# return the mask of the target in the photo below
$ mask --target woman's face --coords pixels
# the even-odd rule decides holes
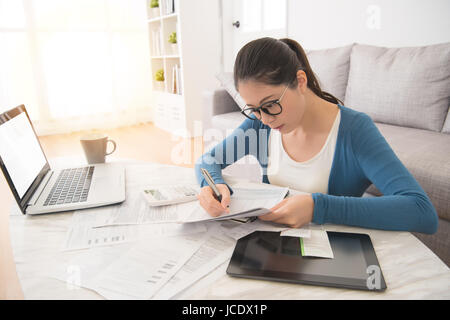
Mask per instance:
[[[260,110],[260,121],[272,128],[278,130],[283,134],[288,133],[297,128],[303,116],[305,108],[305,100],[299,85],[299,87],[293,89],[287,88],[280,102],[283,111],[277,115],[270,115]],[[287,86],[285,85],[273,86],[250,80],[242,82],[239,82],[238,87],[240,94],[246,103],[248,107],[254,108],[259,107],[262,103],[273,100],[278,100],[282,95]]]

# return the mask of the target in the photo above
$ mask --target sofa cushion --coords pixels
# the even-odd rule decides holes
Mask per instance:
[[[306,51],[308,60],[313,71],[317,76],[322,90],[327,92],[333,95],[342,101],[344,101],[347,84],[350,65],[350,56],[353,44],[336,48],[320,50],[310,50]]]
[[[388,48],[355,44],[352,49],[350,60],[350,69],[345,99],[345,105],[356,110],[364,112],[371,116],[374,121],[402,126],[438,131],[442,129],[449,105],[450,93],[450,43],[420,47]]]
[[[398,157],[416,179],[428,195],[438,213],[439,217],[450,221],[450,135],[424,130],[377,123],[376,124],[380,131]],[[366,191],[379,195],[379,191],[373,185]]]
[[[216,74],[216,77],[225,89],[231,96],[240,108],[242,109],[244,108],[246,103],[235,88],[234,84],[234,80],[233,73],[231,72],[223,72]]]
[[[322,90],[323,90],[337,97],[342,101],[344,101],[344,99],[347,83],[350,64],[350,55],[353,44],[346,46],[320,50],[312,50],[306,51],[306,53],[312,69],[318,78]],[[239,106],[243,109],[246,103],[235,88],[233,74],[232,72],[222,72],[215,75],[216,77],[222,85],[233,98]]]

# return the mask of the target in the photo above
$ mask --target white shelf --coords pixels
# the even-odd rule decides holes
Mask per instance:
[[[161,17],[162,20],[167,19],[176,18],[178,17],[178,13],[176,12],[168,15],[165,15]]]
[[[164,55],[160,56],[151,56],[151,59],[178,59],[181,57],[178,55]]]
[[[182,84],[181,53],[179,46],[181,36],[178,27],[178,22],[179,16],[178,12],[166,15],[152,16],[153,12],[149,9],[148,14],[148,22],[150,50],[151,54],[152,84],[155,99],[154,120],[156,126],[170,132],[183,130],[186,128],[185,109],[185,98],[183,94],[179,94],[173,93],[173,83],[174,79],[173,70],[176,65],[179,69],[179,80]],[[177,47],[175,51],[170,43],[168,42],[169,36],[172,32],[177,32]],[[163,86],[155,80],[155,74],[159,69],[164,69],[164,79]],[[160,15],[164,9],[160,8]],[[160,39],[154,40],[155,36]],[[180,83],[175,84],[179,87]],[[164,0],[160,1],[160,5]],[[183,91],[181,85],[181,93]],[[178,0],[176,6],[178,5]]]
[[[216,45],[211,47],[211,39],[217,42],[218,37],[215,32],[198,22],[198,12],[218,12],[218,5],[217,1],[191,0],[175,0],[175,13],[162,15],[167,0],[159,0],[161,8],[156,13],[149,8],[150,0],[147,0],[147,23],[149,34],[151,78],[154,102],[154,113],[155,125],[178,136],[180,131],[184,131],[187,136],[198,136],[202,134],[195,131],[197,124],[202,120],[203,112],[202,104],[203,100],[202,94],[206,86],[210,85],[215,79],[213,74],[220,56],[215,54]],[[178,80],[175,86],[181,90],[181,94],[173,94],[173,83],[175,66],[178,66]],[[155,80],[155,72],[164,69],[164,81],[163,86]],[[177,46],[173,47],[168,41],[171,32],[177,32]],[[201,18],[208,21],[209,25],[215,23],[215,15]]]
[[[152,23],[156,22],[160,22],[160,21],[173,18],[177,18],[178,17],[178,13],[177,12],[169,15],[160,16],[148,19],[147,22]]]
[[[156,22],[160,22],[161,21],[161,17],[157,17],[149,19],[148,18],[147,22],[152,23]]]

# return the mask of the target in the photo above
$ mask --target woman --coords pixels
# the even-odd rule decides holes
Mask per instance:
[[[329,93],[323,92],[308,62],[305,52],[296,41],[289,39],[262,38],[246,44],[237,55],[234,68],[235,87],[247,104],[242,112],[247,118],[236,130],[221,143],[202,156],[196,164],[196,176],[202,188],[199,197],[201,206],[214,217],[228,211],[231,190],[222,179],[221,170],[248,153],[256,157],[263,169],[263,182],[285,186],[311,194],[288,197],[270,209],[271,213],[258,218],[296,228],[311,222],[319,224],[328,223],[341,224],[376,229],[413,231],[432,234],[436,232],[438,223],[437,213],[425,192],[396,156],[369,116],[345,107],[342,102]],[[208,169],[223,196],[221,204],[217,201],[200,173],[200,168]],[[383,193],[381,197],[361,197],[372,182]],[[244,146],[231,147],[237,141]]]

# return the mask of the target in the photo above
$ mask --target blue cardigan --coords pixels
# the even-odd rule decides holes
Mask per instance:
[[[319,224],[328,223],[341,224],[376,229],[410,231],[432,234],[437,231],[438,217],[435,209],[426,193],[397,157],[369,116],[338,104],[341,111],[341,118],[333,161],[328,184],[328,194],[312,193],[314,203],[313,222]],[[201,186],[205,186],[206,182],[201,174],[200,167],[208,170],[216,183],[226,184],[220,171],[245,155],[252,155],[257,158],[263,170],[263,183],[270,183],[267,176],[269,127],[257,120],[246,119],[232,134],[198,159],[195,168],[197,179]],[[372,183],[379,189],[383,196],[379,197],[361,197],[365,191]]]

